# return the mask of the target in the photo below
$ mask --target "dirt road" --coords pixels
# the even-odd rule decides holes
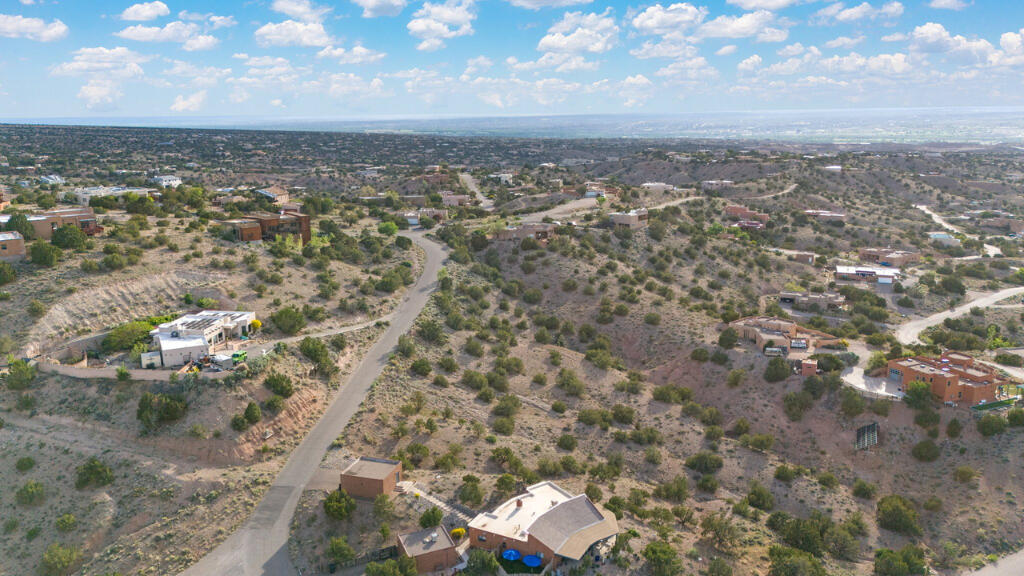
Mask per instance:
[[[409,331],[437,285],[437,276],[446,254],[441,246],[419,234],[409,233],[410,237],[427,253],[423,272],[394,313],[392,323],[354,371],[318,422],[290,456],[287,462],[249,518],[226,540],[181,575],[186,576],[298,576],[286,550],[290,523],[303,489],[312,478],[326,452],[359,408],[371,386],[387,363],[400,335]]]

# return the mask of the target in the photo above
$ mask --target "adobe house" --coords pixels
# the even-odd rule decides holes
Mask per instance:
[[[939,358],[933,358],[918,356],[890,360],[887,365],[889,378],[900,382],[904,392],[911,381],[920,381],[929,384],[934,397],[943,402],[964,403],[971,406],[984,402],[991,402],[995,400],[999,387],[1011,383],[987,365],[975,362],[974,357],[954,352],[949,352]]]
[[[563,565],[574,566],[599,545],[613,540],[620,530],[612,511],[598,507],[584,494],[574,496],[554,483],[546,481],[528,487],[525,493],[509,499],[493,511],[479,514],[467,525],[471,546],[498,553],[510,548],[517,550],[523,555],[538,555],[552,569]]]
[[[461,562],[461,557],[448,533],[441,527],[434,527],[398,536],[398,546],[400,553],[411,558],[416,562],[417,573],[446,573],[453,567]]]
[[[339,488],[354,497],[373,499],[382,494],[391,494],[395,491],[397,484],[401,479],[402,465],[400,461],[362,456],[357,459],[341,472]]]
[[[13,262],[25,259],[26,253],[25,241],[21,234],[15,231],[0,232],[0,261]]]

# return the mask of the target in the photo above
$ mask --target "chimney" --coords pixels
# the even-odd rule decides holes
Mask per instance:
[[[517,499],[516,504],[517,508],[521,508],[523,505],[523,503],[521,499]]]

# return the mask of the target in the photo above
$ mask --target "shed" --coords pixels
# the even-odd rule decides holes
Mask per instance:
[[[341,472],[339,487],[351,496],[372,499],[381,494],[390,494],[394,492],[397,484],[401,479],[402,465],[400,461],[379,458],[365,457],[360,457]]]
[[[460,562],[460,556],[453,541],[447,532],[441,527],[434,527],[403,535],[398,536],[398,542],[401,553],[413,559],[420,574],[436,572],[445,573]]]

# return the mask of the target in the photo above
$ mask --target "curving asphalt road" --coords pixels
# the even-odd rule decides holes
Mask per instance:
[[[923,318],[913,320],[899,326],[895,332],[896,339],[903,344],[910,344],[918,341],[918,336],[921,331],[941,323],[948,318],[955,318],[968,313],[972,307],[988,307],[1002,300],[1018,295],[1024,294],[1024,287],[1012,287],[993,293],[988,294],[962,304],[951,310],[944,310]]]
[[[399,337],[409,331],[437,285],[437,275],[446,256],[442,246],[419,233],[407,233],[409,237],[426,252],[426,258],[423,271],[394,313],[389,327],[369,351],[316,424],[290,456],[287,462],[248,519],[227,539],[180,576],[298,576],[287,551],[290,523],[303,489],[310,480],[333,441],[339,436],[358,409],[374,381],[386,365]]]
[[[487,211],[494,211],[494,201],[483,194],[478,185],[474,177],[468,173],[460,173],[459,177],[464,186],[479,199],[481,203],[480,206]]]

